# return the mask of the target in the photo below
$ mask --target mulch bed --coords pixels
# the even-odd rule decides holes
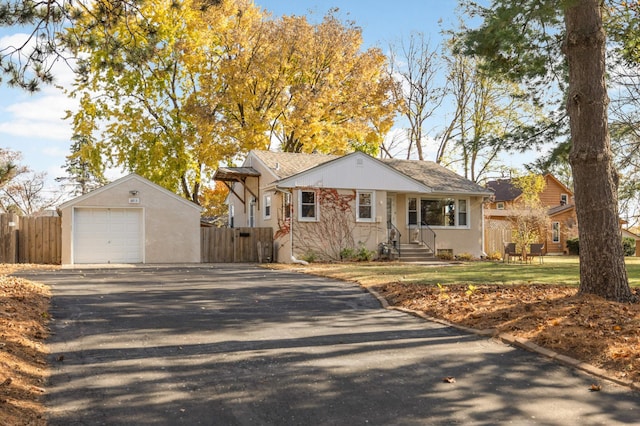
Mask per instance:
[[[615,377],[640,383],[640,304],[627,304],[611,302],[594,296],[577,295],[577,289],[573,287],[542,285],[513,285],[505,286],[495,285],[477,286],[451,285],[441,287],[399,283],[390,283],[376,287],[376,291],[386,298],[391,305],[422,312],[430,316],[475,329],[490,329],[527,339],[541,346],[609,371]]]

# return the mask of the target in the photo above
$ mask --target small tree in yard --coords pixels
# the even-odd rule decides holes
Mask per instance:
[[[513,184],[522,191],[520,198],[521,202],[521,206],[511,218],[514,230],[513,239],[517,247],[522,251],[523,257],[526,256],[526,247],[530,244],[539,242],[544,232],[548,229],[549,221],[546,208],[541,203],[539,195],[544,189],[546,184],[543,176],[532,174],[524,175],[513,179]]]

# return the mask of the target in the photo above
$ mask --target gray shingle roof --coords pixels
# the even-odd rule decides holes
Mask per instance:
[[[491,193],[487,189],[432,161],[403,160],[397,159],[380,159],[383,163],[423,184],[436,192],[478,193]]]
[[[548,210],[547,213],[549,216],[553,216],[565,211],[569,210],[574,209],[574,205],[570,204],[566,204],[568,205],[562,205],[553,207]]]
[[[505,201],[513,201],[522,194],[522,190],[518,188],[512,183],[511,179],[497,179],[499,180],[491,181],[487,182],[487,187],[494,192],[494,201],[498,202]]]
[[[395,170],[423,184],[437,192],[478,193],[491,194],[487,189],[431,161],[425,161],[390,159],[377,159]],[[251,151],[257,157],[277,175],[279,179],[284,179],[341,157],[336,155],[312,154],[280,152],[260,151]]]
[[[297,153],[281,152],[261,151],[255,150],[251,152],[262,161],[280,180],[294,175],[340,157],[335,155]]]

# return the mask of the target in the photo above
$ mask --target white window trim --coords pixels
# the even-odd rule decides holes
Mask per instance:
[[[448,230],[464,230],[471,229],[471,199],[468,197],[458,197],[454,196],[443,196],[439,197],[423,196],[413,196],[407,197],[407,202],[406,219],[409,228],[420,228],[422,222],[421,211],[421,200],[425,199],[432,200],[440,200],[453,199],[455,202],[455,226],[433,225],[428,225],[431,229]],[[417,225],[409,225],[409,216],[408,203],[409,198],[417,198]],[[460,212],[459,205],[459,200],[465,200],[467,205],[466,213],[467,225],[459,225],[459,216]]]
[[[455,228],[462,229],[470,229],[471,202],[469,198],[456,198],[456,217],[455,215],[456,224]],[[459,225],[460,219],[460,214],[462,213],[460,209],[460,200],[464,200],[466,205],[466,209],[464,213],[466,214],[466,225]]]
[[[376,206],[375,197],[375,191],[356,190],[356,222],[375,222],[375,204]],[[360,204],[359,205],[360,198],[360,194],[371,194],[371,218],[361,218],[359,214],[360,212],[360,208],[359,210]]]
[[[496,209],[499,210],[504,210],[505,208],[505,203],[503,202],[497,202],[496,205]]]
[[[416,228],[421,225],[420,224],[420,207],[419,205],[420,201],[420,197],[412,196],[410,196],[406,198],[406,222],[408,227],[411,228]],[[416,223],[412,224],[408,223],[410,222],[409,214],[411,211],[415,211],[416,213]],[[416,201],[416,210],[410,210],[409,209],[410,199],[415,199]]]
[[[263,207],[263,219],[268,220],[266,219],[271,219],[272,202],[272,198],[271,195],[266,195],[264,196]]]
[[[298,221],[303,222],[318,222],[320,217],[320,211],[317,192],[313,190],[307,190],[300,189],[298,192],[298,198],[297,202],[298,208]],[[302,217],[302,192],[310,192],[314,193],[315,209],[315,217],[309,218],[311,217]]]
[[[288,192],[284,193],[282,193],[282,217],[286,219],[290,219],[291,215],[291,213],[292,193]]]

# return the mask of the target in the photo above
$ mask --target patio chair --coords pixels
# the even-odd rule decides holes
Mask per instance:
[[[538,257],[539,259],[539,263],[544,263],[543,260],[544,253],[543,252],[544,248],[544,244],[540,243],[535,243],[537,244],[530,244],[530,248],[528,256],[531,261],[532,261],[533,257]]]
[[[516,252],[516,244],[514,243],[505,243],[504,246],[503,264],[506,259],[506,263],[510,263],[511,259],[511,257],[521,258],[521,253]]]

